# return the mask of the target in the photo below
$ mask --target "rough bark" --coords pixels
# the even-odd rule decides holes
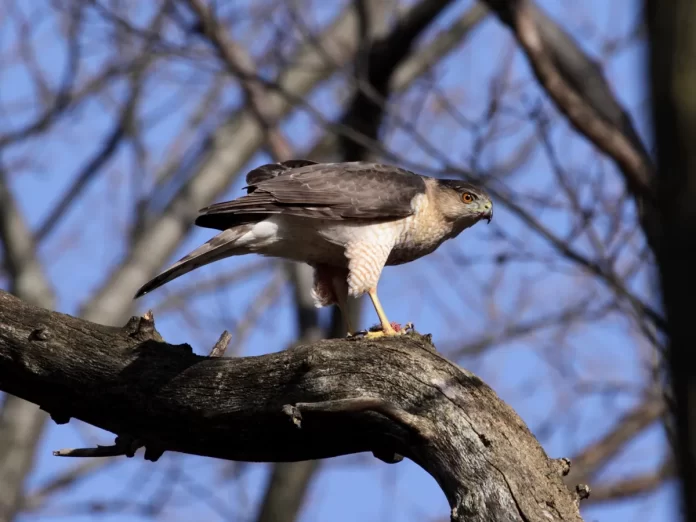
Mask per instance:
[[[133,454],[137,447],[145,446],[145,459],[157,460],[164,450],[232,460],[282,462],[324,458],[367,451],[388,462],[397,462],[401,454],[417,463],[436,479],[450,503],[452,521],[520,521],[579,520],[578,502],[588,489],[573,493],[563,484],[562,475],[568,471],[567,461],[550,459],[519,417],[479,378],[438,355],[427,336],[413,335],[376,341],[342,339],[326,340],[263,356],[236,358],[207,357],[194,354],[188,345],[168,345],[155,330],[151,316],[132,318],[124,328],[100,325],[33,306],[0,291],[0,389],[40,405],[60,424],[74,417],[119,435],[116,446],[72,453],[76,455]]]

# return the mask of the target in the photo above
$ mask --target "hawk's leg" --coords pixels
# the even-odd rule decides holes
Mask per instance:
[[[368,294],[379,318],[382,331],[368,331],[367,337],[391,336],[401,334],[405,332],[395,329],[389,321],[377,295],[377,284],[381,274],[392,248],[392,243],[385,241],[384,237],[376,233],[374,237],[368,235],[361,241],[357,241],[348,245],[345,252],[349,262],[348,267],[349,271],[347,280],[348,286],[348,295],[352,297],[358,297],[365,293]]]
[[[369,337],[388,336],[399,335],[399,332],[397,332],[389,321],[385,313],[378,297],[376,288],[371,288],[367,293],[371,300],[380,321],[383,330],[375,332],[370,331],[366,334]]]

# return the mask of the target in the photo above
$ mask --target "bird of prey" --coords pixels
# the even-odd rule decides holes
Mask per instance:
[[[137,298],[199,267],[228,257],[253,253],[307,263],[314,268],[313,298],[318,307],[335,304],[340,307],[350,335],[354,333],[345,313],[347,297],[357,297],[368,293],[381,324],[381,330],[368,332],[369,336],[395,335],[404,332],[389,321],[378,299],[377,285],[385,265],[397,265],[410,262],[431,253],[445,241],[456,236],[482,219],[492,220],[492,200],[483,189],[462,181],[427,177],[390,165],[365,162],[317,163],[306,160],[292,160],[286,162],[262,165],[246,175],[247,194],[231,201],[214,204],[201,210],[195,225],[222,231],[143,286],[136,294]]]

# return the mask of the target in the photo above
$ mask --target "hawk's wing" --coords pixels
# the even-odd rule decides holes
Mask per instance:
[[[422,176],[397,167],[375,163],[359,162],[318,164],[303,160],[294,160],[290,162],[262,166],[247,174],[248,194],[232,201],[215,204],[203,209],[195,222],[199,226],[223,230],[236,224],[263,219],[262,215],[279,214],[334,220],[366,219],[389,220],[406,217],[414,213],[411,203],[414,196],[425,193],[425,183]]]

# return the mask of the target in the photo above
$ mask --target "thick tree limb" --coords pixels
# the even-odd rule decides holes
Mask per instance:
[[[633,192],[642,196],[651,196],[652,165],[642,153],[642,149],[635,147],[629,138],[625,136],[619,127],[601,117],[563,77],[554,63],[552,55],[543,39],[535,14],[537,8],[528,0],[517,0],[516,4],[513,25],[519,42],[529,58],[529,62],[539,82],[574,127],[585,136],[596,146],[620,165]]]
[[[392,80],[397,69],[411,54],[414,44],[431,23],[451,4],[451,0],[419,1],[391,32],[378,39],[371,38],[369,42],[365,42],[363,56],[358,56],[355,65],[356,91],[340,122],[372,141],[376,139],[383,120]],[[341,136],[339,140],[339,149],[343,161],[351,161],[366,160],[370,154],[366,147],[347,136]],[[373,21],[368,9],[364,9],[362,21],[366,38],[370,38],[369,29]]]
[[[630,116],[615,97],[599,65],[582,50],[578,43],[532,0],[485,0],[486,4],[496,13],[501,21],[510,28],[528,57],[530,64],[542,87],[546,89],[561,111],[576,111],[577,120],[569,116],[571,123],[591,140],[602,139],[600,134],[604,132],[610,133],[612,129],[588,129],[587,126],[602,126],[602,122],[593,121],[599,118],[622,134],[634,150],[630,152],[622,141],[595,145],[619,162],[619,158],[624,158],[627,165],[636,167],[637,185],[650,185],[650,179],[640,177],[645,168],[650,168],[650,157],[634,127]],[[636,154],[641,155],[648,166],[639,165],[630,159]],[[618,156],[608,152],[605,148],[611,148]],[[581,100],[572,101],[574,96],[579,96]],[[570,106],[585,103],[585,107]]]
[[[118,441],[132,453],[137,445],[146,447],[146,458],[154,460],[165,450],[232,460],[255,461],[293,461],[323,458],[366,451],[404,455],[420,465],[438,481],[452,508],[452,521],[518,521],[579,520],[578,496],[563,484],[562,475],[568,471],[567,461],[550,459],[518,416],[480,379],[439,356],[427,339],[416,334],[375,342],[362,339],[327,340],[263,356],[232,359],[194,355],[188,345],[167,345],[155,330],[152,317],[134,318],[123,328],[103,326],[29,305],[6,293],[0,291],[0,388],[39,405],[63,422],[72,416],[119,435]]]

